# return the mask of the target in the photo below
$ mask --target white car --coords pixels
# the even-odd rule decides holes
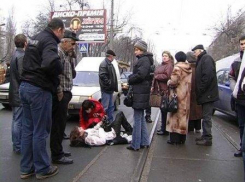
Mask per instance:
[[[75,69],[76,71],[76,77],[73,81],[72,96],[72,98],[68,106],[68,111],[69,115],[75,115],[79,114],[79,111],[81,107],[82,103],[85,99],[90,99],[92,98],[101,101],[101,92],[99,82],[99,66],[101,62],[106,58],[104,57],[84,57],[78,64]],[[118,83],[118,92],[114,92],[113,98],[115,109],[116,110],[118,109],[117,108],[120,103],[121,87],[121,83],[119,70],[117,61],[115,59],[112,63],[116,71]]]
[[[7,83],[1,84],[0,87],[0,103],[6,108],[11,108],[10,104],[9,103],[9,82]]]

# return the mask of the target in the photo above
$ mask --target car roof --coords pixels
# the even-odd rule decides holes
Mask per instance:
[[[231,65],[235,59],[239,57],[239,53],[232,55],[224,58],[217,61],[216,62],[216,71],[218,71],[224,68],[230,68]]]
[[[104,57],[83,57],[79,63],[77,65],[75,69],[77,71],[99,71],[99,67],[101,62],[106,58]]]

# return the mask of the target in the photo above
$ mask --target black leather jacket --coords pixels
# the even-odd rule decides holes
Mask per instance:
[[[117,93],[118,89],[118,85],[116,73],[115,69],[111,61],[106,58],[102,61],[99,68],[99,81],[102,93],[103,92],[108,93],[110,94],[114,92],[115,90]]]
[[[20,77],[22,70],[23,58],[24,54],[24,50],[21,48],[17,48],[15,52],[12,57],[10,64],[10,79],[9,96],[9,101],[12,107],[17,107],[21,106],[21,103],[19,95],[19,87],[21,82]]]
[[[59,80],[58,75],[62,73],[63,68],[58,54],[58,44],[60,41],[50,28],[46,28],[46,29],[35,36],[29,41],[26,49],[23,64],[23,71],[21,77],[21,79],[31,84],[53,93],[57,93],[57,88],[59,84]]]

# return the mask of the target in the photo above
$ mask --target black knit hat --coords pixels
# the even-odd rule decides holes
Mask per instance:
[[[111,50],[107,50],[106,53],[108,55],[116,56],[116,54]]]
[[[186,60],[186,54],[184,52],[180,51],[181,52],[177,52],[175,55],[175,59],[176,57],[177,62],[185,62]]]
[[[193,51],[198,50],[196,49],[200,49],[204,50],[204,46],[200,44],[200,45],[195,46],[192,50]]]
[[[134,47],[135,47],[143,51],[144,52],[148,51],[147,50],[147,43],[146,42],[142,40],[138,40],[135,44]]]
[[[75,40],[73,41],[78,41],[80,40],[76,37],[76,33],[73,32],[69,30],[65,30],[64,34],[64,38],[69,38]]]

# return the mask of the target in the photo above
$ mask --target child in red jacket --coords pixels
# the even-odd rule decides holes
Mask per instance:
[[[80,127],[82,127],[85,131],[87,128],[91,128],[101,121],[105,116],[106,118],[106,114],[102,105],[99,101],[92,99],[87,99],[89,100],[84,100],[83,104],[82,102],[82,107],[81,107],[79,115],[80,115]]]

